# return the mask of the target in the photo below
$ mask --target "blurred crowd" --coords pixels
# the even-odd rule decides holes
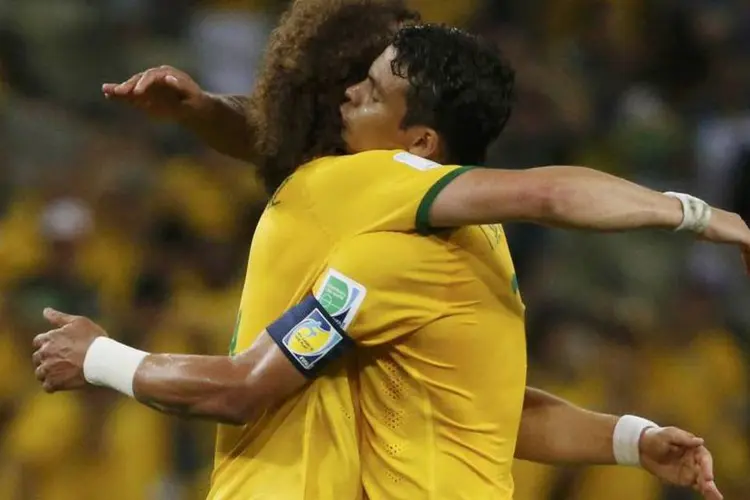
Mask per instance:
[[[170,64],[190,72],[208,91],[247,94],[266,39],[285,1],[267,0],[7,0],[0,4],[0,415],[0,497],[9,500],[190,500],[203,498],[212,457],[213,425],[171,419],[104,390],[45,396],[35,384],[30,360],[32,336],[48,329],[40,313],[45,305],[98,319],[117,339],[151,351],[225,353],[234,325],[250,240],[266,199],[251,167],[217,155],[169,124],[150,123],[137,113],[106,101],[99,91],[102,82],[119,81],[151,65]],[[684,190],[750,217],[750,3],[743,0],[471,0],[413,0],[427,19],[459,24],[494,38],[519,72],[518,103],[506,132],[492,149],[489,164],[507,169],[552,164],[582,164],[613,172],[661,190]],[[507,229],[529,315],[530,382],[592,409],[642,414],[665,425],[680,425],[704,437],[714,453],[718,483],[728,499],[750,499],[749,283],[736,253],[659,232],[600,236],[511,224]],[[517,500],[677,500],[694,498],[690,492],[667,489],[641,471],[616,468],[553,468],[517,463]]]

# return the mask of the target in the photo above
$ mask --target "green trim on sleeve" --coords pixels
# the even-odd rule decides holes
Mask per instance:
[[[419,234],[426,235],[432,234],[434,231],[429,222],[429,216],[430,210],[435,200],[441,191],[456,178],[476,167],[460,167],[451,171],[439,179],[426,193],[420,203],[417,210],[415,224],[416,230]]]

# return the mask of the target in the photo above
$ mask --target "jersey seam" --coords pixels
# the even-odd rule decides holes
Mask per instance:
[[[425,235],[433,234],[434,229],[429,222],[429,213],[431,208],[437,197],[442,191],[446,187],[454,180],[461,175],[475,168],[463,166],[449,172],[435,182],[424,195],[417,209],[415,220],[415,227],[418,234]]]

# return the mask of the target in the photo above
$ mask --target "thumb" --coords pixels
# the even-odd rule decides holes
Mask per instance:
[[[73,322],[78,317],[76,316],[67,314],[48,307],[44,309],[43,315],[51,324],[57,327],[61,327]]]

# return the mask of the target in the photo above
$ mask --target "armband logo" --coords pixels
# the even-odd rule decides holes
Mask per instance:
[[[307,370],[311,369],[319,361],[325,357],[327,353],[343,340],[342,336],[338,333],[333,325],[317,310],[313,310],[299,323],[286,334],[283,339],[283,344],[301,366]]]
[[[315,296],[326,311],[338,324],[342,329],[346,330],[352,322],[360,308],[367,292],[366,287],[334,269],[329,269],[318,291]]]

